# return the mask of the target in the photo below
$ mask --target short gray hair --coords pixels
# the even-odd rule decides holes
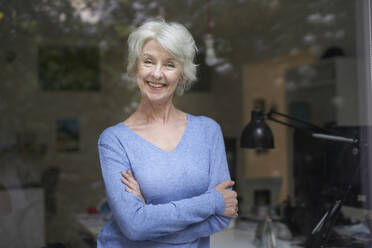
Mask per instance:
[[[153,39],[157,40],[163,48],[169,52],[176,60],[182,64],[183,70],[183,82],[176,87],[176,95],[182,95],[184,91],[190,89],[192,85],[196,80],[196,65],[194,62],[195,55],[197,51],[194,39],[188,30],[181,24],[173,22],[172,23],[168,23],[163,20],[152,20],[145,23],[133,31],[128,38],[128,60],[127,71],[128,75],[133,82],[137,81],[135,75],[137,60],[141,54],[143,46],[148,40]]]

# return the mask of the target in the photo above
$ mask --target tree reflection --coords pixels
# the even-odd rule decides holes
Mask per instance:
[[[131,30],[147,19],[162,16],[168,21],[176,21],[185,24],[191,31],[202,54],[205,50],[203,37],[207,31],[206,1],[194,0],[173,1],[163,0],[36,0],[29,1],[13,0],[0,2],[0,45],[1,49],[0,74],[1,79],[0,86],[0,130],[16,132],[23,130],[42,130],[38,142],[45,143],[53,149],[54,140],[48,136],[53,130],[50,126],[58,112],[80,115],[82,125],[86,123],[102,127],[104,121],[110,123],[121,120],[137,107],[138,97],[135,87],[130,82],[125,71],[126,55],[126,40]],[[346,0],[326,0],[306,1],[280,0],[212,0],[210,6],[211,32],[215,39],[214,46],[219,63],[207,69],[212,88],[219,84],[240,85],[242,65],[256,61],[278,57],[282,55],[294,55],[308,49],[317,57],[330,46],[341,47],[347,56],[355,56],[355,12],[354,1]],[[51,45],[64,48],[94,47],[99,50],[99,62],[100,91],[107,97],[100,99],[93,94],[75,95],[71,98],[66,95],[52,94],[43,95],[40,88],[38,52],[41,47],[47,47]],[[69,217],[58,219],[64,222],[71,221],[73,211],[80,211],[92,201],[98,201],[104,194],[103,190],[96,192],[98,188],[102,188],[97,167],[94,176],[88,173],[92,167],[84,168],[77,163],[78,173],[69,166],[70,174],[62,171],[63,195],[60,200]],[[58,164],[57,160],[65,156],[48,151],[44,164]],[[85,144],[90,149],[87,153],[91,160],[95,158],[95,136]],[[240,99],[240,87],[235,87],[233,93],[226,94],[226,87],[220,93]],[[69,61],[74,68],[79,67],[79,61]],[[88,196],[78,202],[73,200],[83,194]],[[67,230],[62,239],[69,240],[71,234]],[[90,181],[84,185],[79,181],[89,177]],[[50,63],[44,61],[46,67],[53,67],[52,58]],[[55,224],[68,229],[69,223]],[[87,103],[91,105],[88,109],[80,107]],[[78,59],[79,55],[70,56]],[[67,164],[74,163],[67,159]],[[219,99],[227,99],[219,95]]]

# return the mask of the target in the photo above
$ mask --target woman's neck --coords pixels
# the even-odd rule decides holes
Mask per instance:
[[[168,101],[167,103],[158,104],[154,103],[142,98],[140,103],[135,113],[134,112],[135,117],[139,122],[148,124],[153,123],[166,124],[175,119],[179,118],[181,111],[177,110],[172,101]]]

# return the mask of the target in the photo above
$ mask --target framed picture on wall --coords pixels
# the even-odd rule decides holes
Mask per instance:
[[[99,48],[92,46],[40,46],[38,50],[38,78],[41,89],[48,91],[64,90],[65,91],[96,91],[100,90],[100,65]]]
[[[56,143],[57,151],[60,152],[76,152],[80,150],[79,145],[79,136],[80,138],[79,129],[79,123],[77,119],[58,119],[56,125],[57,123],[57,139]]]

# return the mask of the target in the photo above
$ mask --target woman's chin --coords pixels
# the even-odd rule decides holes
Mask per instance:
[[[147,100],[153,103],[155,103],[160,104],[169,102],[169,100],[172,100],[173,96],[173,94],[169,94],[169,92],[148,92],[146,93],[141,96],[147,98]]]
[[[148,99],[149,101],[154,102],[161,103],[165,103],[172,99],[175,92],[175,90],[171,91],[170,91],[168,87],[166,87],[158,89],[153,89],[152,87],[148,86],[147,88],[146,86],[145,92],[142,93],[142,97],[144,97]]]

